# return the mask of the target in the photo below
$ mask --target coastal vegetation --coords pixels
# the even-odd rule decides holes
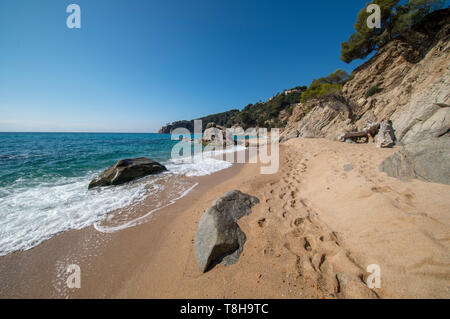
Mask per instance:
[[[301,102],[302,93],[308,88],[305,86],[299,86],[279,93],[265,102],[260,101],[256,103],[246,105],[241,111],[235,109],[225,112],[214,114],[199,118],[197,119],[202,121],[202,130],[206,128],[207,124],[213,122],[220,126],[229,127],[235,125],[239,125],[245,129],[249,127],[283,127],[286,123],[286,119],[292,114],[292,105]],[[194,128],[194,120],[184,120],[166,124],[159,132],[162,133],[170,133],[173,129],[181,127],[186,128],[192,132]]]
[[[349,76],[347,72],[343,70],[339,69],[333,73],[327,76],[318,79],[314,79],[308,89],[303,92],[301,98],[301,102],[305,102],[313,98],[321,98],[341,91],[343,86],[347,80]]]
[[[197,119],[202,121],[202,130],[206,129],[207,124],[213,122],[221,126],[225,126],[231,122],[232,122],[235,117],[241,112],[236,109],[220,113],[208,115]],[[194,131],[194,120],[182,120],[166,124],[160,131],[160,133],[170,133],[173,129],[180,128],[185,128],[192,132]]]
[[[283,93],[278,93],[272,98],[265,102],[259,102],[254,104],[250,104],[245,107],[244,108],[233,121],[228,123],[230,126],[237,124],[245,128],[258,126],[259,127],[284,127],[282,117],[288,117],[292,112],[292,105],[300,102],[302,94],[307,88],[304,86],[300,86],[286,91]]]
[[[341,60],[348,63],[358,59],[364,59],[390,42],[402,36],[406,36],[407,31],[417,25],[433,12],[437,11],[445,7],[445,0],[411,0],[407,1],[393,0],[373,0],[360,10],[354,25],[355,31],[346,42],[341,44]],[[329,75],[312,81],[309,87],[299,86],[276,94],[265,102],[260,101],[253,104],[249,104],[241,109],[233,109],[229,111],[197,118],[202,121],[203,130],[207,124],[213,122],[220,126],[229,127],[238,125],[244,128],[253,127],[282,128],[286,126],[295,106],[299,103],[305,103],[310,100],[324,98],[331,95],[340,94],[345,84],[354,78],[354,72],[350,75],[343,69],[339,69]],[[369,4],[376,4],[380,6],[381,14],[381,28],[370,29],[367,25],[367,19],[370,14],[366,9]],[[169,123],[160,129],[159,133],[170,133],[174,128],[183,127],[193,131],[194,125],[194,120],[184,120]],[[366,89],[365,97],[367,98],[381,92],[382,88],[374,85]],[[307,114],[312,106],[302,108]]]

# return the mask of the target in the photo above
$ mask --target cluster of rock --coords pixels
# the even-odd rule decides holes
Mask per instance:
[[[437,11],[430,15],[401,38],[392,41],[380,49],[376,55],[353,72],[352,77],[344,86],[341,94],[331,96],[318,100],[312,100],[296,105],[285,129],[281,135],[281,142],[296,137],[314,137],[347,140],[370,137],[366,124],[370,121],[381,124],[376,143],[381,147],[395,143],[407,147],[411,150],[416,146],[425,151],[428,144],[430,153],[435,149],[435,145],[447,145],[436,140],[450,136],[450,9]],[[436,159],[430,158],[428,165],[431,171],[433,166],[446,169],[438,164]],[[434,176],[421,177],[426,180],[437,181]],[[379,88],[370,97],[368,93],[374,87]],[[382,119],[390,119],[391,122],[380,123]],[[410,151],[403,156],[413,156]],[[440,171],[444,176],[449,171]]]
[[[363,138],[366,142],[372,139],[372,142],[380,130],[380,123],[377,122],[373,123],[369,120],[366,124],[362,131],[358,132],[347,132],[343,133],[338,136],[338,140],[342,142],[356,142],[360,139]]]
[[[356,142],[362,139],[366,142],[371,140],[375,143],[375,137],[377,142],[377,147],[381,148],[390,147],[394,146],[396,138],[395,137],[394,130],[392,125],[392,121],[388,120],[382,120],[381,123],[373,123],[369,120],[363,130],[358,132],[347,132],[343,133],[338,136],[338,140],[342,142]]]
[[[204,146],[213,146],[218,145],[224,147],[224,148],[231,145],[237,145],[238,141],[234,139],[234,137],[232,133],[236,126],[234,126],[228,130],[224,127],[217,124],[213,122],[208,123],[203,134],[202,141],[201,141]]]
[[[203,134],[202,141],[203,146],[210,145],[220,145],[224,147],[226,146],[227,140],[226,132],[226,128],[217,124],[213,122],[209,123],[208,123]]]
[[[210,208],[205,211],[199,222],[195,239],[195,255],[197,263],[201,271],[205,272],[217,263],[227,265],[236,263],[242,251],[246,239],[245,235],[237,223],[239,219],[251,213],[251,208],[259,202],[257,198],[243,193],[239,191],[235,190],[227,193],[215,201]]]

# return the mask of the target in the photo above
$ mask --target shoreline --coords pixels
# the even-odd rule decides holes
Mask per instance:
[[[98,297],[107,295],[111,292],[109,288],[99,294],[96,284],[80,293],[67,289],[65,282],[67,275],[65,271],[68,265],[75,263],[83,270],[83,277],[96,277],[96,274],[89,274],[92,263],[92,258],[97,258],[105,253],[105,249],[113,242],[129,235],[136,229],[144,227],[149,224],[157,231],[160,238],[169,225],[174,214],[179,213],[184,207],[194,205],[195,200],[208,188],[237,174],[244,164],[235,163],[229,167],[209,175],[183,178],[197,185],[184,196],[174,202],[150,214],[143,223],[132,226],[111,233],[96,231],[95,224],[80,230],[70,230],[59,233],[30,249],[23,251],[16,251],[0,257],[0,298],[65,298],[75,296],[86,297],[84,296]],[[145,216],[150,206],[153,210],[154,204],[146,198],[138,204],[140,214]],[[117,269],[110,269],[113,273],[122,271],[120,265]],[[107,286],[114,289],[115,284],[109,282]],[[157,250],[158,248],[155,244],[152,249]],[[104,263],[97,260],[99,266]],[[129,207],[125,207],[119,210],[126,210]],[[88,269],[88,275],[84,270]]]
[[[259,164],[237,164],[211,175],[197,178],[199,185],[174,204],[154,213],[145,223],[110,234],[99,233],[92,227],[77,231],[64,232],[30,250],[0,257],[0,297],[13,298],[251,298],[450,298],[450,243],[448,239],[450,196],[450,186],[423,182],[418,180],[402,181],[389,177],[378,170],[379,163],[399,149],[378,149],[372,144],[349,144],[317,139],[303,139],[299,138],[280,144],[280,171],[274,175],[260,175]],[[261,203],[253,207],[251,214],[238,222],[248,239],[237,264],[226,267],[218,265],[203,275],[197,267],[193,251],[196,226],[202,214],[216,199],[234,188],[259,198]],[[81,268],[81,289],[68,289],[65,285],[67,264],[79,264]],[[365,283],[368,275],[365,268],[371,264],[380,264],[382,280],[381,288],[369,289]],[[346,164],[351,164],[352,170],[343,170]]]

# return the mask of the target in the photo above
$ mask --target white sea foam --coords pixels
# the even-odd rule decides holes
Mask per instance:
[[[209,175],[213,173],[227,168],[233,165],[232,163],[214,158],[213,157],[223,154],[227,153],[241,151],[246,149],[242,146],[236,146],[230,148],[214,151],[197,154],[193,156],[184,157],[176,159],[172,159],[167,162],[166,166],[171,172],[188,176],[202,176]]]
[[[0,256],[19,250],[27,250],[61,232],[73,229],[80,229],[93,225],[98,230],[104,232],[113,232],[139,224],[156,211],[173,204],[179,199],[187,195],[197,184],[186,184],[184,189],[179,189],[171,195],[166,203],[160,203],[145,215],[119,225],[109,226],[102,226],[100,222],[106,218],[109,212],[138,203],[150,195],[152,191],[164,191],[164,182],[161,190],[155,183],[159,178],[148,178],[121,186],[109,187],[88,190],[89,181],[99,173],[93,172],[87,176],[72,178],[61,178],[55,182],[42,183],[31,187],[20,187],[13,185],[2,188],[0,196]],[[208,175],[231,166],[229,162],[212,158],[211,156],[219,154],[219,151],[214,154],[197,155],[192,158],[186,158],[171,160],[164,163],[171,174],[190,176],[199,176]],[[245,148],[237,147],[221,151],[221,153],[238,151]]]
[[[148,212],[144,215],[122,224],[115,226],[103,226],[98,223],[94,223],[95,230],[106,233],[110,233],[125,229],[131,227],[138,225],[146,220],[149,216],[155,212],[172,205],[177,201],[185,196],[199,184],[197,182],[185,190],[177,197],[169,199],[168,203],[163,203],[165,204],[158,205],[159,207],[153,209]]]
[[[88,191],[87,188],[90,178],[63,178],[53,185],[44,184],[30,188],[12,189],[9,194],[1,198],[0,205],[0,255],[4,255],[12,251],[29,249],[60,232],[72,229],[80,229],[90,225],[104,218],[109,211],[130,205],[135,201],[145,198],[145,185],[137,183],[115,187],[105,188]]]

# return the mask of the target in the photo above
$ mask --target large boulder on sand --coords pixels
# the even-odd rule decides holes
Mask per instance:
[[[142,158],[127,159],[119,160],[116,164],[111,166],[101,173],[100,175],[90,182],[89,189],[96,187],[114,185],[120,185],[145,176],[158,173],[167,170],[166,167],[159,163],[150,159],[141,157]]]
[[[380,166],[380,170],[384,171],[390,176],[402,179],[416,178],[424,181],[448,184],[450,185],[450,137],[444,136],[445,137],[429,139],[418,143],[412,143],[405,146],[404,149],[396,153],[382,162]]]
[[[257,198],[235,190],[227,193],[215,201],[211,207],[207,209],[201,218],[198,226],[195,241],[195,256],[199,267],[202,272],[205,272],[216,263],[221,263],[225,265],[234,264],[238,259],[243,249],[243,246],[246,240],[246,236],[238,226],[237,221],[241,218],[251,213],[251,208],[259,202]]]

